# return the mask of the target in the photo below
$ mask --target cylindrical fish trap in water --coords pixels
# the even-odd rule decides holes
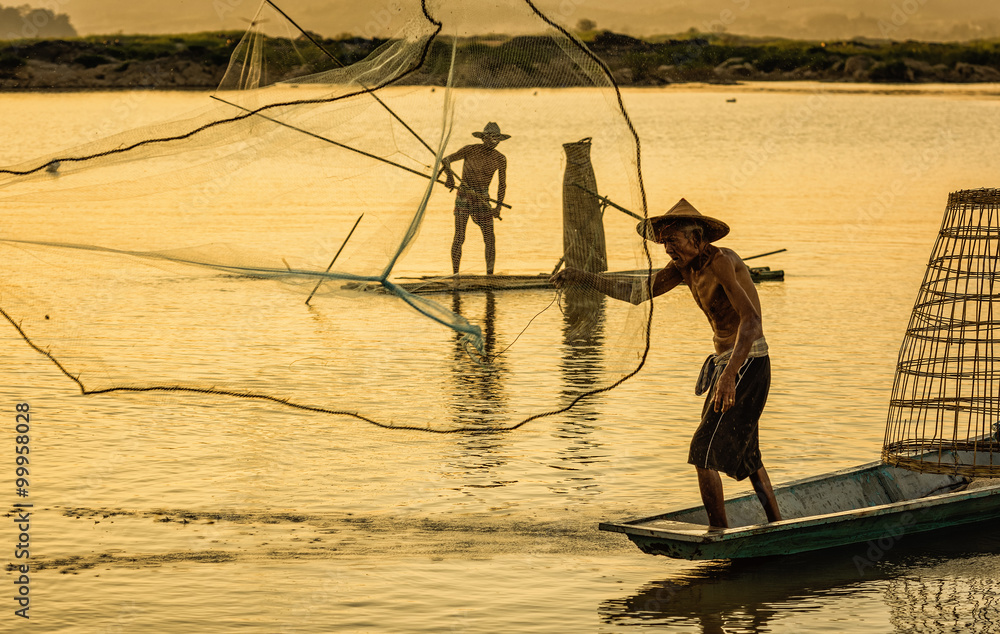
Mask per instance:
[[[902,344],[891,398],[882,456],[885,462],[918,471],[981,477],[1000,477],[1000,303],[993,304],[1000,296],[1000,189],[983,189],[952,192]]]
[[[590,157],[591,139],[586,138],[579,141],[563,145],[567,160],[563,188],[563,236],[565,263],[567,267],[572,267],[596,273],[605,272],[607,268],[607,256],[601,204],[593,194],[598,194],[596,180]]]
[[[597,191],[596,179],[590,158],[591,138],[587,137],[577,142],[563,144],[567,159],[563,187],[563,236],[565,265],[593,273],[607,272],[607,256],[602,206],[596,197]],[[589,341],[599,328],[603,317],[604,295],[592,288],[584,286],[573,286],[566,289],[564,313],[567,319],[566,341]]]

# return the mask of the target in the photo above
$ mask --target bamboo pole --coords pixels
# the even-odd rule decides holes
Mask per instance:
[[[579,183],[574,183],[572,184],[606,205],[610,206],[638,220],[645,220],[642,216],[623,207],[614,203],[609,199],[596,193],[584,185]]]
[[[781,249],[765,253],[747,257],[742,259],[746,261],[779,253],[787,251],[787,249],[783,248]]]
[[[363,217],[364,214],[361,214],[356,221],[341,246],[336,253],[324,273],[328,273],[337,259]],[[324,280],[321,277],[305,302],[306,305],[310,305],[308,304]]]
[[[408,172],[444,185],[443,181],[417,170],[365,151],[336,141],[329,138],[292,125],[270,117],[259,112],[255,112],[236,104],[211,94],[211,98],[247,112],[252,112],[263,119],[299,132],[341,148],[354,152],[367,157],[393,166]],[[512,209],[509,204],[501,203],[502,207]],[[487,198],[488,202],[498,202],[491,198]],[[480,197],[477,192],[471,191],[473,195]]]

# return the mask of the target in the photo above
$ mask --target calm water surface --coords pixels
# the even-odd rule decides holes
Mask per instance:
[[[761,563],[686,562],[644,556],[624,538],[596,531],[598,521],[652,514],[699,499],[685,451],[702,405],[690,386],[711,341],[708,327],[688,296],[678,291],[655,304],[652,352],[643,371],[627,383],[570,411],[505,434],[448,436],[382,430],[352,418],[309,414],[266,403],[172,394],[79,396],[74,385],[8,328],[0,331],[6,361],[2,374],[4,412],[21,400],[32,404],[33,481],[31,627],[38,631],[523,632],[657,630],[684,632],[987,632],[1000,626],[1000,542],[987,528],[905,538],[884,552],[861,546]],[[927,87],[911,90],[797,84],[625,91],[626,104],[642,139],[642,166],[651,209],[665,209],[682,196],[733,226],[725,244],[746,255],[787,248],[757,263],[786,270],[786,281],[759,285],[775,377],[761,432],[765,465],[776,482],[876,460],[897,351],[949,191],[995,186],[1000,147],[1000,87]],[[154,294],[163,306],[226,289],[267,314],[247,327],[287,340],[288,333],[311,333],[291,350],[262,350],[254,379],[266,382],[269,354],[303,367],[303,384],[285,387],[320,394],[306,371],[342,354],[362,376],[350,398],[362,409],[392,418],[414,412],[460,424],[477,419],[476,399],[499,399],[511,414],[547,408],[601,372],[627,314],[608,303],[605,328],[584,348],[568,341],[565,321],[547,290],[468,295],[441,300],[507,344],[537,315],[494,374],[470,377],[461,370],[455,336],[434,325],[410,323],[399,340],[420,348],[422,368],[381,365],[383,350],[366,347],[365,328],[388,327],[377,316],[301,310],[300,297],[271,284],[216,279],[210,289],[171,283],[169,270]],[[538,99],[578,101],[578,91],[522,92],[501,124],[522,133],[506,143],[512,210],[498,228],[498,271],[550,271],[559,248],[557,199],[538,193],[561,181],[560,143],[577,140],[553,121],[528,142]],[[4,165],[198,107],[208,97],[201,93],[3,95]],[[113,337],[80,331],[107,360],[102,379],[113,383],[133,374],[225,381],[217,346],[194,350],[160,349],[152,333],[176,328],[169,311],[123,313]],[[448,197],[442,197],[400,273],[429,274],[446,270],[451,227]],[[67,272],[48,292],[71,311],[74,298],[94,294],[84,270]],[[426,389],[397,400],[373,384],[394,372]],[[270,218],[224,229],[234,238],[268,234]],[[624,185],[602,175],[598,153],[597,181],[612,198]],[[481,257],[471,230],[465,260],[474,272]],[[628,218],[608,217],[609,236],[632,229]],[[58,217],[39,217],[39,232],[59,235]],[[157,225],[139,208],[131,211],[131,228]],[[166,244],[186,246],[181,229],[156,237]],[[237,205],[252,206],[268,192],[248,190]],[[329,211],[301,209],[305,226]],[[17,536],[8,524],[0,533],[11,547]],[[336,209],[348,226],[358,210]],[[482,127],[460,117],[456,129]],[[747,488],[730,480],[727,494]]]

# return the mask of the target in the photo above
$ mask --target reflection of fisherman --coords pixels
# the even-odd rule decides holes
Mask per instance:
[[[483,139],[482,144],[468,145],[441,160],[442,169],[446,174],[446,187],[454,189],[454,174],[450,167],[452,161],[463,160],[462,182],[457,195],[454,209],[455,219],[455,231],[452,249],[453,273],[458,274],[467,223],[470,216],[482,231],[485,245],[487,274],[493,275],[495,259],[495,241],[493,227],[493,216],[499,218],[506,187],[506,157],[495,149],[500,141],[508,139],[511,135],[501,134],[499,126],[493,122],[489,122],[482,132],[474,132],[473,136]],[[489,188],[494,173],[498,173],[497,203],[495,209],[490,206]]]
[[[684,199],[665,214],[644,221],[636,228],[644,238],[663,244],[672,262],[639,285],[567,267],[551,279],[555,284],[574,283],[586,284],[611,297],[637,304],[683,284],[689,287],[696,303],[706,315],[713,330],[716,354],[707,359],[698,382],[696,394],[708,393],[703,409],[701,423],[692,438],[688,461],[696,467],[702,497],[711,526],[727,527],[727,520],[720,471],[739,481],[748,476],[770,522],[780,520],[780,514],[769,479],[762,463],[758,443],[758,420],[765,404],[770,383],[770,364],[762,329],[760,302],[747,267],[735,251],[710,244],[729,233],[729,227],[721,221],[702,215]]]

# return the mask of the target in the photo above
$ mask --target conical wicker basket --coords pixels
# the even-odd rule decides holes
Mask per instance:
[[[902,344],[891,398],[882,455],[884,462],[919,471],[982,477],[1000,477],[1000,278],[1000,189],[983,189],[952,192]]]

